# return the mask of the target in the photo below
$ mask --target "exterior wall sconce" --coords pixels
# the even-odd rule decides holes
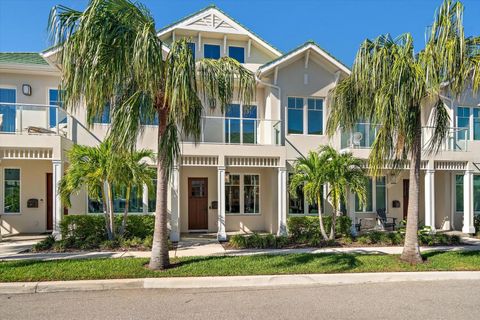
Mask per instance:
[[[395,174],[391,174],[390,177],[390,183],[393,184],[397,184],[397,175]]]
[[[230,172],[225,172],[225,183],[230,183]]]
[[[32,92],[32,89],[30,85],[28,84],[23,84],[22,87],[22,93],[27,96],[31,96]]]

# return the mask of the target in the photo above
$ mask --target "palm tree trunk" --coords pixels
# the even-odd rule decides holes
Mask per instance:
[[[418,227],[419,205],[420,168],[421,164],[421,126],[417,125],[417,130],[415,139],[411,154],[409,192],[409,201],[407,217],[407,221],[405,241],[403,251],[400,259],[411,264],[421,263],[423,261],[420,252],[418,242]]]
[[[127,217],[129,209],[129,204],[131,188],[129,184],[126,189],[126,201],[124,211],[121,228],[120,233],[121,236],[123,236],[125,232],[127,220]]]
[[[155,270],[168,268],[170,264],[168,246],[168,237],[167,222],[168,218],[167,213],[167,199],[168,177],[164,162],[164,156],[160,149],[158,150],[157,163],[157,184],[156,199],[155,222],[153,239],[151,257],[149,265],[149,268]],[[161,139],[166,129],[167,113],[163,107],[159,107],[159,118],[158,141],[159,146]]]
[[[338,200],[336,196],[336,193],[334,193],[334,202],[333,200],[334,206],[332,216],[332,222],[331,227],[329,240],[333,240],[335,239],[336,223],[336,219],[338,206]]]
[[[317,195],[317,202],[318,206],[319,220],[320,230],[321,234],[325,241],[329,240],[328,239],[328,237],[326,233],[323,221],[321,206],[321,196],[319,195]]]
[[[109,206],[108,207],[109,218],[110,236],[109,240],[113,240],[115,238],[115,234],[114,215],[114,206],[113,199],[112,186],[109,181],[108,183],[107,181],[107,189]]]
[[[102,191],[102,203],[105,220],[105,225],[108,239],[112,239],[112,235],[109,222],[108,207],[107,202],[108,200],[106,194],[107,196],[107,193],[105,189],[105,184],[103,185],[101,189]]]

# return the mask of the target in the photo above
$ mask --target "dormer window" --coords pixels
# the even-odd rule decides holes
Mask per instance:
[[[204,58],[213,59],[219,59],[220,57],[220,47],[219,45],[205,44],[204,47]]]
[[[234,59],[238,61],[240,63],[244,63],[245,61],[245,50],[243,47],[229,46],[229,57]]]

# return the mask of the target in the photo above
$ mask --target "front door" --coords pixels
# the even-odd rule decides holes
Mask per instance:
[[[53,193],[52,180],[52,173],[47,173],[46,176],[46,204],[47,224],[47,230],[52,230],[53,228],[53,206],[52,208],[53,202],[53,198],[52,191]]]
[[[405,219],[407,218],[409,199],[409,179],[404,179],[403,182],[403,219]]]
[[[188,203],[188,224],[189,230],[208,230],[208,178],[189,178],[188,181],[189,198]]]

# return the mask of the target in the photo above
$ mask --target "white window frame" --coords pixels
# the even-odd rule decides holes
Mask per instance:
[[[258,103],[253,101],[249,104],[245,104],[238,101],[234,101],[229,104],[232,105],[236,104],[240,106],[240,115],[237,119],[237,117],[226,116],[226,107],[224,111],[223,116],[225,120],[230,119],[240,120],[240,142],[238,143],[227,142],[226,136],[226,132],[225,121],[223,123],[223,143],[225,144],[244,145],[242,144],[253,145],[258,145],[260,140],[259,133],[257,127],[260,123],[261,119],[259,117],[259,107]],[[254,130],[255,128],[255,143],[243,143],[243,120],[249,120],[254,121],[255,125]],[[244,118],[243,111],[245,105],[250,106],[256,106],[256,118]],[[202,132],[203,135],[203,129]]]
[[[366,213],[376,213],[378,208],[377,207],[376,201],[377,196],[376,191],[377,182],[377,178],[381,178],[382,176],[381,176],[377,177],[367,177],[372,180],[372,211],[367,211],[366,209],[366,205],[363,206],[363,210],[361,211],[357,211],[356,208],[357,207],[356,203],[356,199],[355,197],[354,203],[354,207],[355,213],[361,213],[359,214]],[[388,195],[387,180],[387,176],[383,176],[385,180],[385,186],[384,184],[385,192],[385,208],[388,213]]]
[[[458,211],[456,206],[457,198],[456,186],[457,186],[456,182],[456,178],[457,176],[461,176],[464,177],[464,173],[459,172],[455,172],[454,175],[453,184],[453,204],[454,212],[459,214],[463,214],[464,212],[464,210],[460,211]],[[475,216],[476,215],[480,215],[480,211],[474,211]],[[473,198],[474,186],[474,185],[472,185],[472,196]],[[463,178],[462,183],[462,190],[465,182]],[[480,174],[474,174],[474,176],[480,176]]]
[[[15,104],[19,105],[18,98],[18,91],[16,86],[10,85],[0,85],[0,89],[14,90],[15,92]],[[20,118],[17,114],[18,110],[16,109],[15,129],[16,133],[20,127]],[[12,133],[11,131],[10,133]],[[14,131],[13,133],[15,133]],[[4,120],[5,122],[5,119]],[[3,209],[3,206],[2,207]]]
[[[286,108],[285,117],[286,119],[285,134],[295,136],[303,135],[315,137],[321,137],[325,135],[325,131],[326,125],[325,121],[326,119],[326,98],[323,96],[311,96],[291,95],[287,95],[286,100],[286,105],[285,110]],[[299,98],[303,99],[302,117],[303,123],[303,133],[288,133],[288,109],[289,111],[288,102],[288,98]],[[308,134],[308,99],[321,100],[323,101],[322,110],[322,134]],[[294,110],[300,110],[299,108]]]
[[[1,205],[2,211],[4,215],[21,215],[22,213],[22,171],[20,167],[4,167],[2,171],[3,176],[1,177],[2,185],[2,201]],[[19,198],[19,212],[5,212],[5,195],[6,197],[5,190],[5,184],[6,178],[5,171],[8,169],[18,169],[19,171],[20,182],[19,187],[20,191],[18,192],[20,193]]]
[[[480,106],[457,105],[455,108],[455,116],[454,121],[455,125],[453,125],[457,128],[459,128],[458,123],[459,114],[458,109],[460,108],[464,108],[469,109],[469,114],[468,131],[468,135],[467,140],[472,141],[480,141],[480,140],[474,140],[474,109],[479,109],[480,111]]]
[[[261,205],[262,201],[261,186],[262,185],[261,178],[261,174],[259,173],[246,172],[244,173],[233,172],[229,172],[229,176],[236,175],[240,176],[240,186],[239,184],[240,192],[239,196],[240,198],[240,212],[238,213],[229,213],[225,212],[226,216],[261,216],[262,214],[262,209]],[[244,176],[247,175],[257,175],[258,177],[259,200],[258,206],[259,208],[259,212],[257,213],[245,213],[245,202],[244,204],[245,191]],[[225,188],[227,187],[225,184]]]

